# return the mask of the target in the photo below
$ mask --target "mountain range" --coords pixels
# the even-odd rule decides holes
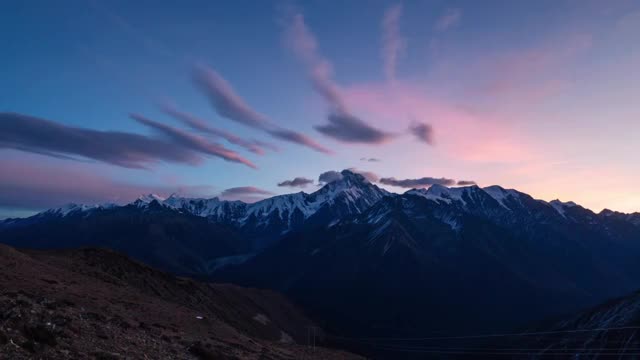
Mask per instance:
[[[0,241],[14,246],[34,248],[66,248],[96,246],[112,248],[158,268],[178,274],[280,291],[302,306],[322,326],[335,335],[352,336],[416,335],[434,331],[451,334],[509,329],[548,317],[573,312],[640,288],[640,213],[626,214],[605,210],[597,214],[572,202],[538,200],[520,191],[494,186],[447,187],[436,184],[427,189],[413,189],[401,194],[388,193],[355,172],[344,170],[340,179],[329,183],[311,194],[302,192],[277,196],[253,203],[172,196],[165,199],[151,194],[126,205],[71,205],[49,210],[26,219],[9,219],[0,223]]]

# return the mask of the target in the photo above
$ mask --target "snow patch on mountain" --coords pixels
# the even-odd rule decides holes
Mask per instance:
[[[53,208],[37,214],[35,216],[52,215],[59,216],[63,217],[80,212],[88,212],[93,210],[102,209],[107,209],[117,207],[118,205],[111,203],[100,204],[92,205],[87,205],[72,203],[70,203],[63,206],[57,208]]]
[[[430,193],[427,189],[419,188],[421,189],[412,189],[404,193],[407,194],[423,197],[438,203],[442,203],[451,204],[452,200],[452,199],[449,198],[441,195],[434,192]]]
[[[503,207],[509,210],[512,210],[505,203],[507,199],[511,198],[519,200],[519,194],[516,190],[510,189],[505,189],[496,185],[481,188],[494,199]]]
[[[156,194],[150,193],[152,194],[148,194],[140,196],[139,198],[135,200],[133,204],[139,207],[143,207],[147,205],[148,205],[154,201],[160,203],[164,202],[165,198],[160,196]]]
[[[330,222],[338,221],[345,211],[350,214],[359,214],[382,198],[390,193],[385,190],[381,189],[367,181],[362,175],[346,170],[341,173],[342,178],[327,184],[322,188],[311,194],[303,192],[276,196],[250,204],[239,201],[231,201],[221,200],[217,197],[208,199],[184,198],[174,195],[165,200],[151,194],[140,198],[132,204],[139,206],[146,206],[154,200],[167,207],[188,212],[194,215],[206,217],[212,217],[217,220],[224,220],[241,226],[249,222],[253,223],[258,226],[266,226],[274,221],[284,222],[285,228],[290,228],[297,214],[301,214],[303,220],[307,220],[323,208],[338,205],[344,208]]]
[[[267,221],[274,212],[278,214],[278,218],[289,223],[291,222],[293,215],[297,209],[303,214],[304,218],[307,218],[317,210],[319,203],[308,203],[308,194],[302,192],[297,193],[275,196],[271,198],[265,199],[252,204],[248,205],[246,214],[244,218],[246,219],[251,216],[255,216],[263,221]]]
[[[420,196],[433,201],[440,203],[452,204],[458,202],[463,208],[468,204],[464,197],[472,198],[474,191],[480,189],[476,186],[458,187],[452,187],[450,188],[439,184],[435,184],[426,189],[413,189],[406,192],[406,194],[410,194]]]

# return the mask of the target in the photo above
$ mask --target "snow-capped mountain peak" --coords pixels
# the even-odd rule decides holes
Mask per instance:
[[[142,205],[147,205],[154,201],[156,201],[159,203],[165,202],[165,198],[160,196],[156,194],[150,193],[151,194],[142,195],[133,203],[139,206]]]
[[[286,214],[289,222],[291,217],[296,210],[301,211],[305,218],[311,215],[315,209],[315,205],[308,202],[308,194],[303,192],[289,194],[276,196],[256,202],[247,206],[247,216],[267,217],[276,212],[281,220]]]
[[[346,183],[349,185],[366,184],[370,184],[370,182],[363,175],[351,170],[342,170],[341,173],[342,177],[341,181]]]
[[[470,187],[454,187],[450,188],[439,184],[434,184],[426,190],[425,194],[427,198],[443,200],[444,202],[459,201],[464,205],[466,205],[466,202],[463,198],[464,194],[470,190]]]
[[[514,199],[518,199],[520,194],[518,191],[511,189],[506,189],[501,187],[497,185],[491,185],[493,186],[484,187],[483,190],[499,203],[503,207],[507,209],[511,209],[506,205],[507,199],[511,198]]]
[[[382,189],[368,181],[364,176],[355,172],[348,170],[343,170],[341,173],[342,178],[328,183],[322,187],[322,188],[311,194],[317,197],[321,195],[331,197],[337,196],[340,193],[351,193],[353,194],[365,192],[372,192],[381,195],[387,195],[388,193],[386,190]]]
[[[467,205],[465,198],[472,198],[473,194],[481,188],[475,185],[462,187],[447,187],[439,184],[435,184],[427,188],[422,188],[409,190],[404,194],[409,194],[423,197],[436,202],[441,203],[451,204],[458,201],[463,207]]]
[[[90,205],[79,204],[73,203],[69,203],[57,208],[49,209],[45,211],[39,213],[35,216],[39,216],[50,215],[59,216],[63,217],[74,213],[81,212],[85,212],[98,209],[106,209],[113,208],[118,206],[117,204],[109,203]]]

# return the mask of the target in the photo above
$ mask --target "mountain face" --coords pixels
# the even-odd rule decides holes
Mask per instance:
[[[476,186],[456,188],[433,186],[426,190],[412,190],[400,196],[386,196],[364,212],[324,228],[292,232],[275,245],[239,266],[222,269],[214,277],[247,285],[276,289],[287,294],[304,306],[331,330],[346,335],[383,336],[441,331],[453,333],[507,329],[546,317],[572,311],[629,291],[637,286],[640,275],[637,259],[640,254],[640,227],[626,219],[597,214],[572,203],[546,203],[519,192],[495,186],[483,189]]]
[[[563,317],[529,329],[525,332],[540,334],[535,336],[528,336],[511,341],[510,347],[536,349],[529,354],[528,358],[533,359],[559,358],[588,359],[605,358],[630,359],[637,358],[640,345],[640,338],[637,333],[640,328],[640,291],[628,295],[610,300],[572,315]]]
[[[0,227],[0,238],[4,243],[20,247],[52,249],[77,248],[91,246],[108,248],[123,252],[136,259],[158,268],[178,274],[206,274],[213,259],[224,257],[245,254],[250,251],[250,244],[246,241],[232,228],[224,224],[212,222],[202,217],[176,211],[161,205],[156,200],[142,208],[134,204],[121,207],[64,207],[70,211],[51,210],[26,219],[5,221],[4,227]]]
[[[305,224],[323,225],[354,214],[359,214],[389,193],[370,183],[361,175],[345,170],[342,174],[342,179],[328,184],[312,194],[302,192],[277,196],[250,204],[246,204],[238,201],[221,201],[215,198],[209,200],[176,198],[172,197],[162,202],[163,205],[208,218],[213,221],[219,222],[231,225],[238,229],[246,238],[250,239],[256,249],[261,249],[270,245],[283,234],[289,231],[301,228]]]
[[[287,232],[305,227],[322,226],[364,211],[389,193],[370,183],[361,175],[345,170],[341,180],[331,182],[312,194],[302,192],[274,197],[250,204],[239,201],[225,201],[217,198],[205,199],[194,199],[172,196],[166,199],[153,194],[145,195],[128,205],[118,206],[113,204],[91,205],[70,204],[60,208],[48,210],[26,219],[10,219],[0,222],[0,240],[10,245],[41,248],[72,248],[80,246],[100,246],[115,249],[159,268],[176,273],[205,276],[221,267],[244,261],[281,238]]]
[[[307,327],[314,323],[281,295],[267,290],[248,289],[231,285],[209,284],[170,275],[133,261],[122,255],[109,250],[91,249],[56,251],[20,251],[0,244],[0,310],[2,317],[0,328],[0,359],[119,359],[123,358],[188,359],[360,359],[359,356],[318,347],[313,352],[305,347]]]
[[[145,209],[157,205],[183,213],[206,218],[211,222],[227,225],[234,228],[258,250],[266,247],[288,231],[298,229],[307,224],[324,225],[342,218],[361,213],[389,193],[370,183],[361,175],[345,170],[342,174],[342,179],[328,184],[312,194],[302,192],[277,196],[249,204],[238,201],[228,201],[217,198],[204,199],[194,198],[185,198],[173,195],[166,199],[154,194],[145,195],[128,205],[140,209]],[[61,208],[48,210],[29,219],[26,223],[37,222],[54,218],[82,215],[89,216],[99,210],[118,209],[116,205],[110,204],[90,206],[84,205],[70,204]],[[16,224],[25,220],[10,220],[5,222],[5,227]]]
[[[245,285],[280,290],[302,305],[331,331],[345,335],[413,335],[433,331],[453,333],[506,329],[558,314],[575,311],[637,288],[640,277],[640,224],[638,214],[623,214],[605,210],[598,214],[571,202],[545,202],[518,191],[494,186],[482,188],[475,186],[452,188],[436,185],[426,189],[413,189],[401,195],[390,194],[367,181],[360,175],[344,170],[342,179],[328,184],[311,194],[301,193],[278,196],[251,204],[217,199],[199,199],[144,197],[126,206],[70,207],[45,212],[28,219],[8,220],[0,225],[0,241],[23,247],[74,247],[86,244],[111,247],[166,270]]]

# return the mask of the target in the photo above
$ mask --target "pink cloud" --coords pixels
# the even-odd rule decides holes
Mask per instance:
[[[490,98],[507,97],[529,103],[533,103],[557,94],[567,87],[570,83],[562,69],[578,56],[582,54],[591,47],[592,39],[590,35],[581,34],[562,37],[542,46],[525,50],[518,50],[485,54],[482,58],[476,60],[469,66],[472,73],[481,75],[478,83],[470,84],[469,96]]]
[[[381,83],[359,84],[343,89],[344,97],[354,110],[379,122],[393,122],[397,125],[410,126],[415,123],[426,122],[431,126],[430,131],[421,131],[422,138],[433,141],[444,156],[479,163],[517,163],[543,158],[542,151],[534,149],[539,144],[531,134],[518,130],[520,113],[526,110],[521,106],[544,100],[565,90],[570,81],[562,70],[572,60],[590,47],[591,37],[587,35],[571,35],[553,40],[540,47],[517,51],[487,53],[479,58],[473,58],[461,64],[451,64],[447,67],[438,69],[438,75],[444,78],[460,78],[458,86],[468,90],[464,99],[453,101],[441,96],[442,91],[429,84],[421,83],[398,82],[393,85]],[[504,109],[515,110],[504,114]]]
[[[226,189],[220,193],[220,198],[226,200],[239,200],[245,202],[250,203],[262,200],[275,194],[272,193],[272,192],[259,188],[252,186],[240,186]]]
[[[473,162],[518,162],[530,159],[533,155],[527,144],[526,138],[512,129],[506,121],[483,114],[469,111],[431,96],[424,90],[406,83],[399,83],[394,86],[383,84],[372,84],[353,86],[345,90],[345,95],[353,106],[360,111],[371,115],[382,121],[404,122],[405,127],[415,120],[426,121],[433,125],[434,141],[446,156]]]

